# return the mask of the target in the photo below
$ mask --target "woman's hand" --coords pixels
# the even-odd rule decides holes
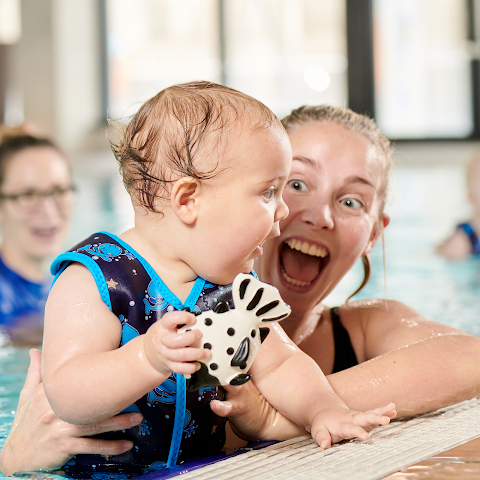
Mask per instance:
[[[25,383],[20,395],[17,410],[11,430],[0,453],[0,470],[5,476],[9,476],[16,472],[42,470],[53,470],[62,466],[73,456],[77,454],[90,454],[113,455],[124,453],[133,447],[133,442],[125,440],[107,440],[88,438],[89,436],[111,431],[127,429],[139,424],[143,418],[140,413],[132,413],[115,416],[92,425],[79,426],[66,423],[58,419],[53,412],[44,393],[41,377],[41,353],[33,348],[30,352],[31,360]]]
[[[250,381],[240,386],[225,386],[226,394],[226,401],[221,401],[215,400],[210,403],[213,412],[222,417],[227,417],[234,433],[241,438],[249,441],[262,440],[284,440],[307,434],[305,430],[281,414],[270,405],[255,386],[253,380]]]

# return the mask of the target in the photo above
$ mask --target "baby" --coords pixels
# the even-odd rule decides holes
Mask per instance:
[[[454,233],[440,244],[437,249],[440,254],[451,260],[462,260],[466,259],[472,255],[480,255],[480,151],[477,151],[467,166],[467,184],[468,200],[472,207],[473,213],[469,221],[458,225]]]
[[[134,465],[152,468],[218,452],[225,442],[225,420],[212,413],[209,402],[224,398],[224,390],[216,386],[185,393],[185,377],[196,372],[211,353],[209,349],[193,347],[202,334],[195,328],[177,331],[179,325],[193,326],[196,312],[212,309],[219,300],[231,301],[229,285],[239,273],[251,273],[254,259],[261,254],[264,241],[279,234],[279,223],[289,212],[281,197],[290,170],[292,153],[287,134],[275,115],[259,101],[229,88],[205,82],[171,86],[146,102],[126,126],[117,127],[119,140],[111,143],[135,210],[135,226],[118,237],[104,232],[95,234],[55,260],[51,270],[57,275],[47,303],[43,352],[43,377],[46,394],[57,416],[77,425],[94,423],[124,411],[142,411],[145,421],[115,438],[133,439],[134,449],[117,457],[76,456],[76,466]],[[323,449],[329,446],[333,438],[370,437],[365,429],[388,422],[394,415],[393,404],[368,413],[351,412],[335,393],[314,360],[285,341],[285,335],[275,323],[248,372],[265,398],[283,414],[310,432]]]

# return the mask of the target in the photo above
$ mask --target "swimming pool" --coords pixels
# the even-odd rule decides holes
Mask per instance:
[[[409,165],[397,167],[392,179],[392,193],[388,208],[392,221],[385,234],[385,247],[387,282],[387,296],[407,303],[429,319],[444,323],[480,336],[480,259],[472,259],[466,262],[456,263],[448,262],[435,254],[434,246],[450,232],[455,224],[468,216],[468,206],[464,198],[464,177],[462,164],[452,165],[418,166]],[[92,157],[75,170],[79,191],[69,243],[73,244],[96,230],[104,229],[118,234],[132,224],[132,214],[128,198],[124,192],[112,157],[105,163],[101,159]],[[9,431],[16,407],[18,394],[22,385],[28,364],[28,349],[3,346],[0,350],[0,445],[2,445]],[[371,281],[356,298],[384,298],[385,292],[381,241],[372,252],[373,269]],[[325,302],[331,306],[340,304],[361,284],[362,270],[358,264],[328,297]],[[98,175],[92,179],[86,172],[97,171]]]

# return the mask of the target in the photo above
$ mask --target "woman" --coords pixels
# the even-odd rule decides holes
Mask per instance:
[[[366,258],[389,219],[383,212],[391,160],[390,145],[372,121],[345,109],[330,107],[301,107],[283,121],[291,138],[294,158],[291,175],[284,197],[291,212],[281,226],[281,236],[266,244],[257,271],[262,279],[277,286],[284,300],[292,306],[292,316],[282,322],[285,331],[303,350],[314,358],[326,374],[334,389],[352,409],[364,410],[393,401],[400,416],[428,411],[477,395],[480,391],[480,374],[477,367],[480,357],[480,339],[443,325],[428,322],[407,306],[391,301],[365,301],[346,304],[332,311],[320,303],[360,257]],[[38,374],[30,376],[23,398],[29,398],[17,414],[19,420],[0,455],[0,468],[5,475],[20,469],[49,468],[62,465],[71,454],[85,451],[101,453],[106,444],[79,447],[77,435],[85,435],[84,430],[61,434],[62,422],[55,418],[44,398]],[[249,381],[240,388],[228,387],[229,402],[211,402],[215,412],[228,417],[239,435],[250,439],[281,439],[301,433],[297,427],[273,410],[260,396]],[[32,441],[32,436],[50,440],[50,448],[37,447],[30,455],[18,458],[23,446]],[[39,415],[50,420],[35,432],[28,428]],[[56,449],[51,447],[77,441],[76,448]],[[14,459],[15,465],[4,466],[6,457]],[[282,330],[276,326],[274,333],[282,336]],[[94,426],[97,432],[103,426]]]
[[[72,209],[73,190],[68,162],[64,156],[50,140],[21,132],[9,131],[0,142],[0,226],[2,239],[0,245],[0,328],[16,344],[24,344],[37,345],[41,343],[43,324],[43,311],[51,280],[48,270],[50,260],[63,246]]]

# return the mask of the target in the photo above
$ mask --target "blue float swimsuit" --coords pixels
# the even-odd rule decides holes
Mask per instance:
[[[480,241],[478,237],[471,224],[469,223],[462,223],[457,226],[458,229],[463,231],[468,237],[471,243],[471,253],[474,255],[480,255]]]
[[[210,387],[191,392],[186,391],[184,376],[173,373],[167,380],[129,407],[124,412],[140,411],[145,417],[141,424],[123,432],[111,432],[97,437],[112,439],[128,439],[134,442],[134,447],[126,453],[106,458],[99,455],[78,455],[64,467],[67,471],[102,470],[124,471],[132,467],[143,472],[188,460],[218,453],[223,446],[225,439],[225,419],[217,416],[211,410],[209,404],[213,399],[224,400],[224,390],[217,387]],[[188,309],[194,313],[213,309],[220,299],[232,303],[231,286],[212,285],[198,277],[186,301],[182,303],[166,286],[150,265],[127,244],[115,236],[106,232],[99,232],[81,242],[71,250],[60,255],[53,263],[51,269],[56,279],[71,262],[79,262],[86,266],[94,278],[102,299],[122,323],[122,336],[119,347],[135,337],[142,334],[168,311]],[[123,388],[130,387],[126,383]]]

